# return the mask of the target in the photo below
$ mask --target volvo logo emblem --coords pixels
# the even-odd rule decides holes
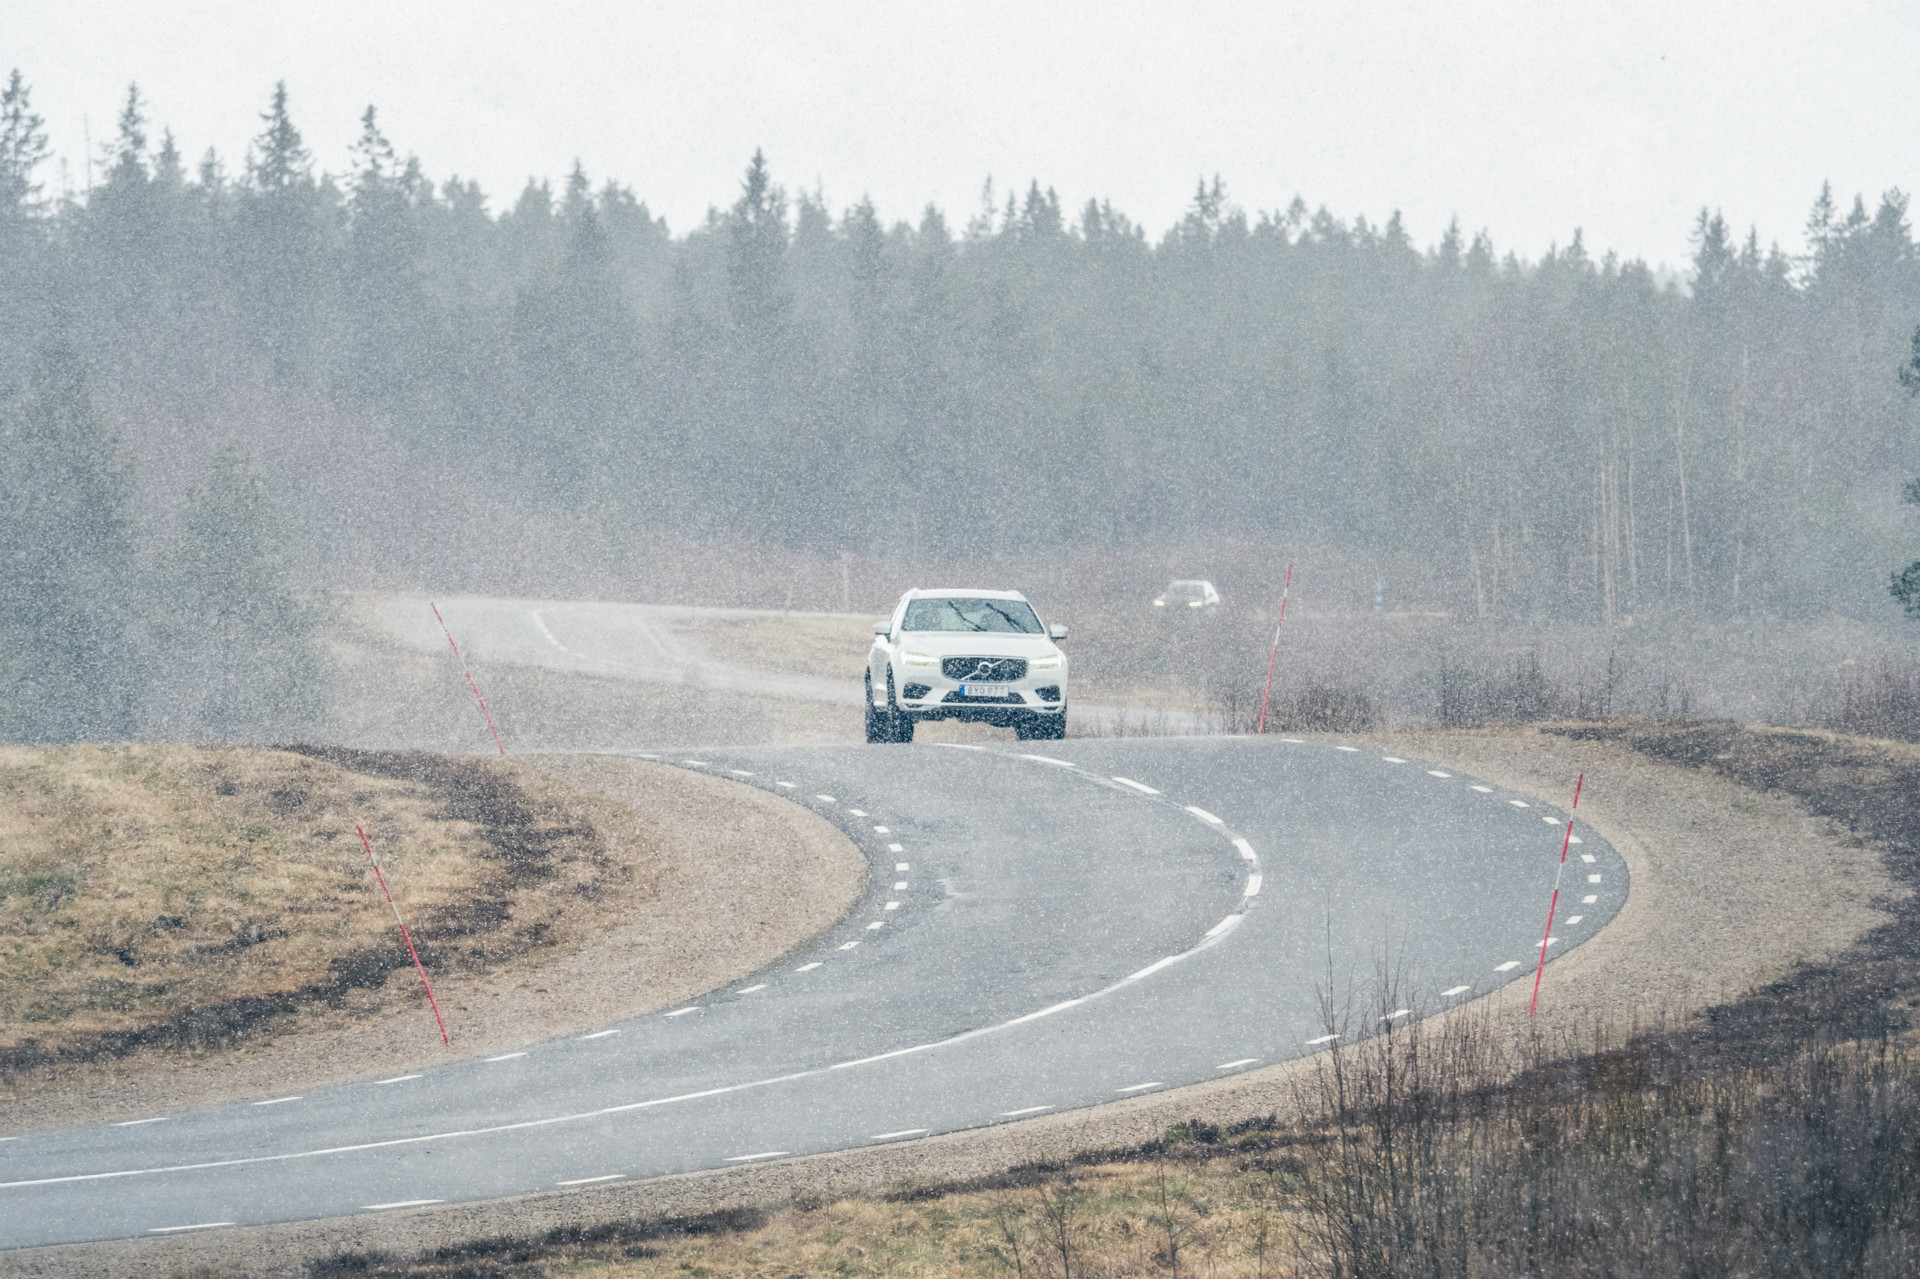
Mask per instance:
[[[990,660],[982,660],[977,665],[973,673],[967,677],[968,680],[979,681],[991,681],[995,676],[998,664]]]

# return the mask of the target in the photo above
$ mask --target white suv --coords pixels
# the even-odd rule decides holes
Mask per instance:
[[[1014,727],[1020,740],[1062,739],[1065,733],[1068,660],[1056,643],[1068,634],[1065,625],[1043,626],[1029,602],[1017,592],[965,589],[915,589],[904,594],[890,618],[875,622],[865,681],[867,742],[910,742],[918,720],[952,719]]]

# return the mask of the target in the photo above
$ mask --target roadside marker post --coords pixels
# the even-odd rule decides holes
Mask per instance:
[[[445,1044],[450,1045],[450,1038],[431,986],[397,905],[393,898],[382,871],[363,827],[357,824],[356,830],[362,841],[381,888],[392,909],[410,955],[422,982]]]
[[[1570,844],[1574,820],[1573,814],[1577,807],[1584,781],[1583,772],[1577,779],[1573,800],[1563,838],[1563,846],[1557,869],[1547,922],[1536,970],[1536,977],[1529,1009],[1529,1017],[1533,1016],[1536,1008],[1547,949],[1552,935],[1552,928],[1557,906],[1557,898]]]
[[[463,672],[481,710],[501,756],[505,755],[504,746],[494,721],[467,664],[435,602],[430,601],[430,605],[446,636],[457,660],[461,663]]]
[[[1289,596],[1293,565],[1290,561],[1287,568],[1280,609],[1270,655],[1270,661],[1256,733],[1263,734],[1277,658],[1277,651]]]

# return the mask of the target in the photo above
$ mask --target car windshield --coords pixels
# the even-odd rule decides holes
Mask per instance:
[[[1174,581],[1170,586],[1167,593],[1170,597],[1182,599],[1199,600],[1204,598],[1204,585],[1198,581]]]
[[[960,597],[935,597],[912,600],[908,605],[902,623],[902,630],[910,632],[987,632],[1037,634],[1043,629],[1029,603],[1019,600]]]

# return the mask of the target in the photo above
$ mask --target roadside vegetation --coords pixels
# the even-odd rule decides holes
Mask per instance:
[[[536,776],[488,761],[401,752],[299,751],[184,746],[0,747],[0,1030],[0,1086],[14,1090],[41,1085],[61,1064],[123,1057],[150,1049],[206,1050],[272,1034],[303,1010],[350,1006],[358,1013],[412,1005],[422,997],[354,827],[365,825],[430,970],[475,973],[591,926],[594,901],[630,867],[608,863],[597,832]]]
[[[1880,904],[1892,919],[1834,962],[1801,968],[1729,1004],[1666,1020],[1653,1008],[1644,1027],[1595,1027],[1578,1041],[1517,1038],[1478,1008],[1411,1025],[1382,1017],[1404,1001],[1389,973],[1362,989],[1326,992],[1325,1021],[1346,1043],[1297,1074],[1286,1113],[1181,1123],[1142,1148],[1073,1151],[972,1184],[895,1186],[882,1192],[808,1198],[698,1218],[620,1222],[533,1238],[483,1239],[416,1258],[349,1253],[313,1267],[315,1276],[574,1276],[1009,1275],[1024,1279],[1151,1275],[1372,1277],[1806,1275],[1876,1276],[1920,1267],[1920,898],[1920,748],[1817,732],[1758,729],[1723,721],[1610,720],[1552,726],[1549,731],[1620,741],[1657,760],[1717,771],[1747,786],[1784,791],[1881,850],[1903,894]]]

